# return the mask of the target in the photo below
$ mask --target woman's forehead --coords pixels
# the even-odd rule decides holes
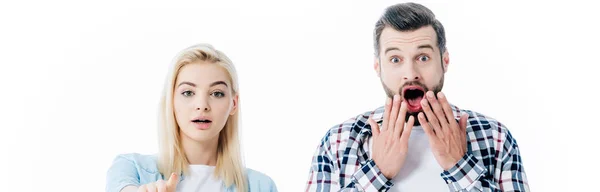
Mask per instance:
[[[177,75],[176,86],[182,82],[189,82],[194,84],[197,86],[209,86],[215,82],[221,81],[226,83],[229,87],[231,84],[229,75],[225,69],[217,64],[213,63],[199,63],[195,62],[193,63],[187,64],[182,67]]]

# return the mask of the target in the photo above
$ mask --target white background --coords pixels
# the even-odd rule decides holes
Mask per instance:
[[[104,191],[106,169],[117,154],[134,152],[148,154],[157,152],[156,119],[158,102],[168,64],[177,51],[196,43],[210,43],[230,56],[237,67],[241,81],[242,139],[246,165],[272,177],[280,191],[303,191],[315,147],[330,127],[367,110],[371,110],[383,104],[384,96],[379,80],[372,68],[373,56],[372,29],[384,8],[401,1],[292,1],[202,1],[161,3],[143,1],[115,2],[104,1],[88,2],[25,1],[0,3],[0,173],[0,191]],[[464,109],[471,109],[495,118],[506,124],[518,142],[531,188],[535,191],[577,191],[597,187],[598,161],[591,158],[598,152],[597,89],[598,59],[598,31],[595,27],[598,6],[573,1],[561,2],[534,2],[424,1],[445,26],[451,59],[444,90],[451,102]]]

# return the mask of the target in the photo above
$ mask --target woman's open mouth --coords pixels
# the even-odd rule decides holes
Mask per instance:
[[[201,119],[196,119],[192,120],[192,122],[195,126],[197,128],[202,130],[207,129],[209,128],[212,122],[211,120],[203,118],[199,118]]]

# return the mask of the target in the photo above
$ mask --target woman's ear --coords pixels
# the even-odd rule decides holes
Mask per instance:
[[[230,115],[234,115],[237,111],[238,109],[239,95],[236,94],[233,98],[233,104],[231,112],[230,110]]]

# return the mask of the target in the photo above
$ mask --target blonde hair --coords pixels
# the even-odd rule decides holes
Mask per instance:
[[[173,105],[173,97],[176,78],[181,68],[186,65],[194,62],[201,61],[216,64],[222,67],[228,72],[231,83],[232,96],[236,97],[239,93],[237,74],[234,66],[230,59],[223,53],[215,49],[209,44],[198,44],[187,48],[178,53],[171,63],[167,76],[162,97],[160,102],[159,127],[158,133],[159,139],[159,147],[158,168],[162,175],[170,175],[171,173],[182,174],[188,174],[188,168],[189,164],[181,144],[180,137],[180,131],[175,119]],[[240,112],[239,99],[238,96],[237,110],[239,110],[228,118],[224,127],[219,134],[217,153],[217,160],[215,172],[215,176],[223,180],[224,184],[228,187],[234,185],[238,191],[247,191],[247,186],[245,170],[242,159],[238,131],[239,133],[238,121]]]

